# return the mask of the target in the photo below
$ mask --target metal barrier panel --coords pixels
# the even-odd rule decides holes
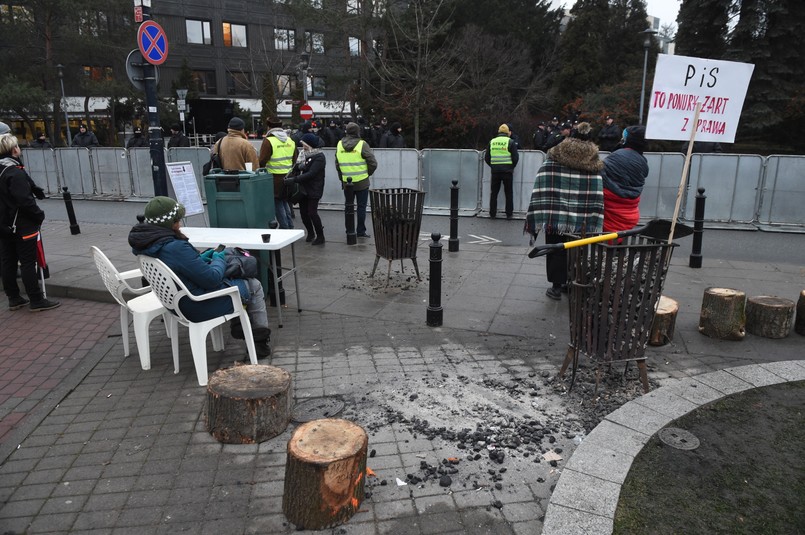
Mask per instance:
[[[705,220],[735,223],[751,223],[756,219],[757,202],[763,169],[763,157],[756,155],[722,154],[696,154],[692,156],[685,214],[694,214],[695,196],[699,187],[704,187],[707,198],[705,214]]]
[[[379,149],[373,149],[379,167],[371,177],[371,189],[405,188],[420,191],[419,176],[419,152],[415,149]]]
[[[26,148],[22,150],[22,161],[28,174],[38,186],[42,187],[49,194],[59,193],[58,174],[55,155],[52,149],[44,149]]]
[[[453,180],[458,180],[459,192],[459,209],[477,212],[479,208],[481,173],[481,159],[478,151],[469,149],[423,149],[421,161],[422,188],[426,193],[424,204],[425,209],[450,209],[450,190]]]
[[[319,204],[339,205],[343,210],[344,202],[344,197],[335,164],[336,160],[335,156],[336,148],[322,148],[321,150],[325,155],[326,161],[324,190]]]
[[[513,172],[513,206],[515,212],[527,212],[537,172],[546,158],[546,154],[542,151],[532,150],[520,150],[518,163]],[[481,191],[481,210],[488,211],[491,191],[491,168],[483,160],[483,153],[480,152],[483,168]],[[502,211],[504,205],[505,195],[502,185],[498,197],[498,211]]]
[[[639,207],[641,218],[672,218],[685,160],[684,154],[676,153],[645,153],[644,155],[648,161],[649,171],[641,196]],[[680,216],[684,218],[684,203],[680,209]]]
[[[792,156],[772,155],[767,158],[766,171],[760,198],[758,221],[765,224],[782,224],[805,225],[805,180],[805,156]]]
[[[111,147],[94,147],[90,149],[93,164],[95,191],[95,195],[120,198],[131,195],[131,180],[126,149]]]
[[[84,147],[77,148],[60,148],[54,149],[58,168],[60,172],[60,177],[59,184],[63,187],[68,187],[71,194],[88,197],[94,194],[93,174],[91,158],[89,149]]]
[[[202,174],[203,166],[207,164],[210,160],[210,150],[205,147],[176,147],[168,149],[168,162],[191,162],[194,172],[199,190],[201,194],[202,200],[206,200],[206,194]]]
[[[128,150],[129,169],[131,174],[132,196],[135,197],[148,199],[154,196],[154,189],[151,156],[150,155],[150,148],[141,147],[139,148],[132,148]]]

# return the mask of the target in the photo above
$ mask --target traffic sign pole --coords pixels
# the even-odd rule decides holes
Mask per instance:
[[[168,196],[167,178],[164,154],[164,143],[161,126],[159,121],[156,74],[156,67],[146,60],[143,65],[143,69],[146,103],[149,126],[149,143],[152,166],[152,177],[154,188],[154,194],[158,196]],[[143,5],[143,20],[148,22],[151,18],[150,1],[147,5]]]

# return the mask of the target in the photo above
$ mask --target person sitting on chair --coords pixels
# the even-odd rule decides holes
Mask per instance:
[[[226,266],[223,252],[208,251],[200,255],[180,229],[185,210],[183,205],[168,197],[156,196],[145,206],[144,221],[133,226],[127,239],[135,255],[146,255],[159,259],[172,269],[193,295],[200,295],[231,286],[237,286],[252,325],[252,332],[258,358],[264,358],[270,355],[270,332],[263,289],[259,280],[253,278],[243,279],[228,279],[224,277]],[[184,298],[179,304],[183,313],[192,321],[202,321],[233,312],[232,303],[229,297],[223,296],[203,303]],[[231,329],[233,338],[243,339],[244,335],[240,323],[233,323]]]

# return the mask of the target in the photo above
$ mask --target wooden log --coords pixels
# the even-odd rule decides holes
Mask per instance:
[[[306,423],[297,428],[288,443],[283,500],[283,512],[289,521],[299,529],[317,530],[336,526],[348,521],[358,509],[364,497],[364,490],[368,441],[367,433],[359,426],[344,419],[321,419]]]
[[[674,300],[665,296],[661,296],[658,303],[654,316],[652,324],[648,343],[653,346],[661,346],[670,342],[673,338],[675,327],[675,323],[678,311],[678,303]]]
[[[795,332],[801,335],[805,335],[805,289],[800,294],[796,307],[796,315],[795,326],[794,328]]]
[[[286,370],[277,367],[262,365],[245,365],[218,370],[210,376],[207,387],[207,429],[219,442],[234,444],[259,443],[274,437],[283,432],[289,423],[291,414],[290,375]]]
[[[746,330],[751,334],[768,338],[784,338],[788,336],[791,330],[794,319],[795,305],[793,301],[775,296],[755,296],[748,299],[746,305]]]
[[[745,293],[741,291],[727,288],[707,288],[704,293],[698,329],[700,333],[715,339],[739,341],[745,338]]]

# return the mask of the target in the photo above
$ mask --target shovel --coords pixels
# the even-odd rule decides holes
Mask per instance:
[[[643,226],[634,228],[630,230],[609,233],[562,243],[540,245],[531,250],[528,254],[528,258],[534,258],[546,255],[556,251],[585,245],[593,243],[612,240],[634,235],[641,235],[656,239],[667,239],[671,232],[672,225],[674,228],[673,235],[673,239],[685,237],[693,233],[693,229],[686,225],[678,223],[675,226],[671,220],[663,219],[653,219]]]

